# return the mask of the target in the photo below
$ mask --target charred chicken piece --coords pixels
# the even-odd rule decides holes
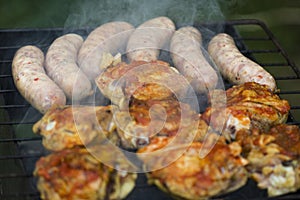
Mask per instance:
[[[245,84],[234,86],[226,91],[226,97],[224,105],[218,96],[223,91],[216,91],[213,101],[215,101],[214,107],[208,107],[201,117],[214,129],[214,127],[222,127],[224,125],[219,123],[225,123],[225,127],[222,132],[228,140],[235,139],[236,132],[243,129],[249,130],[253,128],[258,128],[265,131],[269,130],[271,126],[284,123],[287,119],[290,107],[288,102],[279,98],[279,96],[271,92],[267,86],[252,82],[247,82]]]
[[[241,148],[238,143],[227,144],[219,141],[212,149],[206,157],[200,158],[199,153],[204,144],[200,142],[194,142],[190,145],[178,145],[170,148],[165,146],[172,141],[173,137],[159,137],[153,139],[150,144],[143,148],[138,150],[139,156],[145,164],[145,169],[154,168],[158,169],[147,173],[149,183],[154,184],[165,192],[169,193],[176,198],[185,199],[206,199],[218,195],[227,193],[235,190],[243,186],[247,180],[247,172],[244,165],[248,162],[240,156]],[[143,156],[143,153],[151,153],[159,150],[163,150],[163,153],[149,159],[149,156]],[[171,159],[177,156],[180,151],[184,152],[180,157],[166,167],[161,167]]]
[[[123,62],[113,65],[109,67],[101,74],[95,80],[97,85],[101,92],[115,104],[118,105],[122,104],[122,102],[127,100],[133,97],[137,99],[146,101],[152,99],[159,100],[168,98],[174,95],[175,92],[183,96],[187,91],[187,85],[183,82],[178,84],[178,79],[183,77],[177,72],[175,68],[171,67],[168,63],[161,61],[157,60],[157,61],[148,62],[142,61],[135,61],[129,64]]]
[[[161,136],[173,136],[177,134],[179,130],[184,130],[188,129],[190,132],[185,131],[186,136],[191,135],[193,131],[197,130],[199,119],[199,114],[194,111],[189,104],[181,103],[176,99],[172,97],[167,99],[157,100],[150,100],[146,101],[135,99],[133,98],[129,106],[129,110],[123,110],[121,109],[114,112],[114,117],[118,132],[121,142],[122,146],[126,148],[139,148],[149,143],[149,139],[154,137]]]
[[[33,127],[33,133],[39,134],[43,136],[43,144],[48,150],[57,151],[67,148],[71,148],[75,146],[80,146],[87,145],[96,138],[100,141],[102,139],[110,139],[114,143],[118,143],[118,138],[116,132],[116,127],[112,119],[112,106],[66,106],[62,107],[55,107],[50,109]]]
[[[246,131],[241,131],[237,133],[237,140],[242,145],[245,158],[249,161],[247,168],[252,178],[256,181],[259,188],[266,189],[269,196],[276,196],[285,194],[296,191],[300,188],[300,130],[298,126],[294,125],[280,124],[271,128],[269,132],[265,133],[258,130]]]
[[[124,171],[118,171],[101,163],[84,148],[76,147],[72,149],[66,149],[40,158],[36,164],[34,175],[38,178],[37,187],[43,200],[60,200],[87,199],[91,200],[108,199],[124,199],[132,190],[134,188],[137,175],[132,173],[128,173]]]

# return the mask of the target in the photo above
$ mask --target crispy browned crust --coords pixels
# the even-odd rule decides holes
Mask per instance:
[[[155,99],[158,100],[167,98],[173,96],[176,92],[182,96],[187,90],[186,86],[182,83],[178,83],[178,78],[179,74],[173,70],[169,64],[163,61],[158,60],[150,62],[140,61],[135,61],[129,64],[122,62],[116,65],[108,67],[101,75],[97,77],[95,81],[100,91],[114,103],[119,106],[122,99],[129,99],[131,96],[137,99],[142,100],[151,100]]]
[[[136,174],[119,172],[101,163],[85,149],[79,147],[72,149],[66,149],[62,151],[53,153],[40,159],[36,164],[34,174],[38,179],[37,186],[41,194],[41,198],[47,200],[62,200],[85,199],[93,200],[104,199],[124,199],[133,188],[136,177]]]
[[[262,85],[254,82],[248,82],[246,83],[238,86],[234,86],[226,91],[227,100],[227,104],[230,105],[236,105],[237,103],[244,102],[253,102],[262,104],[270,106],[274,108],[283,115],[284,115],[288,112],[290,108],[289,104],[286,100],[280,99],[280,97],[276,94],[271,91],[270,90],[266,85]]]
[[[237,141],[243,146],[243,154],[249,162],[247,168],[251,177],[257,182],[258,188],[267,189],[269,196],[276,196],[296,191],[300,188],[300,165],[299,161],[300,153],[300,130],[298,126],[284,124],[280,124],[271,128],[269,132],[262,132],[258,130],[246,131],[241,131],[237,133]]]
[[[268,134],[274,137],[275,139],[274,143],[275,143],[281,147],[282,147],[284,152],[283,153],[297,160],[300,156],[300,131],[299,126],[295,125],[280,124],[275,126],[271,128]]]
[[[164,127],[159,133],[160,135],[175,136],[179,128],[182,119],[182,110],[187,111],[184,117],[190,117],[190,119],[198,119],[198,115],[189,105],[184,103],[180,103],[177,99],[173,98],[167,98],[169,99],[158,100],[154,100],[142,101],[134,99],[131,103],[129,110],[131,115],[139,125],[143,125],[148,126],[151,121],[150,114],[149,112],[152,106],[159,105],[163,108],[167,116]],[[158,120],[163,114],[160,108],[155,116]]]
[[[121,110],[115,113],[114,117],[118,121],[120,126],[124,128],[117,127],[119,135],[121,139],[123,147],[130,148],[139,148],[142,146],[147,145],[151,138],[159,136],[175,136],[178,132],[183,130],[185,135],[193,137],[198,133],[198,138],[204,136],[208,128],[203,120],[201,120],[201,131],[196,132],[199,121],[199,114],[192,109],[190,105],[184,103],[180,103],[176,98],[170,98],[159,100],[151,100],[145,101],[136,99],[132,99],[129,106],[129,116],[126,110]],[[139,137],[145,139],[135,139]],[[131,119],[127,119],[130,115]]]
[[[50,150],[57,151],[67,148],[71,148],[75,146],[80,146],[87,145],[97,137],[99,139],[112,138],[116,136],[114,132],[116,128],[112,120],[111,106],[100,106],[96,107],[92,106],[65,106],[63,107],[55,107],[49,110],[33,127],[33,133],[39,134],[43,136],[43,144],[46,148]],[[115,143],[118,140],[113,139]]]
[[[279,96],[271,92],[267,86],[252,82],[248,82],[239,86],[234,86],[226,91],[226,101],[222,109],[222,102],[215,102],[215,107],[208,107],[206,111],[203,113],[202,118],[203,119],[214,128],[222,126],[223,125],[219,123],[224,123],[223,117],[225,120],[225,126],[223,133],[229,138],[234,139],[237,131],[243,129],[247,129],[258,128],[268,132],[271,126],[284,123],[287,119],[288,113],[290,108],[289,104],[286,100],[282,100]],[[219,111],[224,108],[224,113]],[[211,116],[214,116],[214,119],[211,119]]]
[[[199,152],[204,143],[198,142],[193,142],[190,146],[180,145],[169,150],[164,156],[158,156],[154,162],[149,161],[147,157],[140,156],[145,163],[153,163],[157,166],[176,155],[183,148],[187,149],[181,157],[166,167],[148,173],[149,183],[154,184],[164,191],[174,196],[185,199],[199,199],[208,198],[217,195],[226,193],[237,189],[243,186],[246,182],[247,178],[247,174],[244,166],[246,161],[239,155],[240,151],[240,148],[238,144],[232,144],[232,147],[224,143],[220,142],[217,143],[206,157],[202,158],[199,157]],[[145,153],[159,150],[165,147],[173,138],[154,138],[148,146],[139,150],[138,153]]]

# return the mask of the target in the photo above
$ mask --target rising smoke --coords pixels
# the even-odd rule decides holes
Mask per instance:
[[[177,25],[190,25],[194,23],[199,23],[203,22],[224,20],[224,16],[219,1],[213,0],[127,0],[123,1],[117,0],[89,0],[91,1],[78,0],[72,5],[70,14],[65,23],[65,27],[71,28],[82,27],[95,27],[107,22],[119,20],[126,21],[136,26],[149,19],[160,16],[166,16],[175,21]]]

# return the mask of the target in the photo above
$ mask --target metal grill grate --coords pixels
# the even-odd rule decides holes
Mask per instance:
[[[36,180],[33,178],[32,173],[36,160],[48,152],[41,146],[41,138],[33,134],[31,129],[33,124],[42,116],[28,104],[18,92],[14,86],[11,74],[11,64],[14,54],[18,48],[28,44],[32,44],[38,46],[45,52],[53,40],[59,36],[67,32],[76,32],[84,36],[88,34],[91,29],[71,30],[67,31],[61,28],[54,29],[34,29],[0,30],[0,199],[39,199],[39,194],[36,188]],[[260,64],[274,76],[280,89],[279,95],[290,102],[291,108],[289,116],[288,123],[300,125],[300,72],[263,22],[255,20],[240,20],[236,21],[229,21],[222,23],[212,23],[194,25],[204,33],[204,46],[207,45],[207,41],[217,32],[225,32],[232,35],[237,45],[243,54]],[[128,199],[164,199],[170,199],[166,195],[153,186],[148,186],[144,175],[139,175],[136,188],[130,195]],[[225,199],[265,199],[267,192],[257,189],[254,182],[249,181],[246,186],[239,190],[223,197]],[[286,195],[281,198],[288,199],[300,198],[300,193],[295,193]]]

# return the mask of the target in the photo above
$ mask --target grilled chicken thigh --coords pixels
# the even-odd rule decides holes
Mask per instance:
[[[188,83],[176,70],[164,61],[157,60],[152,62],[139,61],[135,61],[129,64],[123,62],[110,66],[101,74],[96,78],[96,83],[101,92],[107,97],[117,106],[113,112],[115,121],[121,141],[123,147],[128,148],[138,148],[148,144],[150,138],[161,135],[165,135],[170,136],[175,135],[182,126],[186,127],[190,126],[195,128],[195,133],[197,128],[199,119],[195,106],[190,102],[193,97]]]
[[[75,146],[81,146],[86,145],[97,138],[99,141],[103,139],[109,139],[113,142],[117,144],[118,140],[116,132],[116,127],[112,119],[112,106],[100,106],[96,107],[92,106],[66,106],[62,107],[56,107],[49,110],[33,127],[33,133],[39,134],[43,136],[43,145],[48,149],[54,151],[58,151],[67,148],[71,148]]]
[[[244,129],[249,130],[253,128],[258,128],[267,131],[273,125],[284,123],[287,119],[288,114],[290,107],[287,101],[279,98],[280,97],[270,91],[267,86],[252,82],[249,82],[241,85],[234,86],[226,91],[226,98],[224,104],[220,103],[218,97],[218,93],[215,97],[214,107],[211,106],[207,108],[202,117],[212,128],[225,126],[222,132],[228,140],[234,139],[237,131]],[[223,91],[218,91],[216,92],[220,93]]]
[[[62,150],[41,158],[37,161],[34,175],[38,178],[37,187],[41,194],[41,198],[45,200],[67,200],[86,199],[90,200],[109,199],[116,200],[125,198],[132,190],[134,188],[137,175],[133,173],[128,173],[124,171],[118,171],[101,163],[91,154],[84,148],[74,147],[76,148]],[[110,155],[111,158],[114,155],[110,152],[102,152]]]
[[[194,142],[190,145],[179,144],[170,148],[166,147],[173,139],[172,137],[167,138],[161,137],[153,139],[150,144],[145,147],[138,150],[139,156],[144,162],[146,169],[152,168],[157,169],[147,173],[149,183],[157,185],[162,190],[170,194],[176,198],[185,199],[206,199],[218,195],[233,191],[241,187],[246,183],[247,177],[247,173],[244,165],[248,162],[240,156],[241,148],[236,142],[229,145],[220,141],[212,149],[206,157],[200,158],[199,153],[204,144],[200,142]],[[142,155],[145,153],[151,153],[163,150],[162,154],[152,157]],[[169,164],[168,166],[164,167],[165,163],[168,163],[170,159],[173,159],[179,156],[179,158]]]
[[[300,188],[300,130],[298,126],[294,125],[280,124],[271,128],[269,132],[260,132],[259,130],[245,131],[241,131],[237,133],[237,141],[243,146],[243,154],[249,162],[247,168],[252,178],[257,181],[258,187],[263,189],[267,189],[269,196],[276,196],[296,191]]]
[[[158,136],[172,136],[176,135],[180,131],[188,129],[190,132],[185,131],[181,134],[189,135],[191,136],[196,134],[191,133],[197,130],[199,119],[199,114],[192,109],[190,105],[180,102],[174,98],[167,98],[169,99],[143,101],[143,100],[132,99],[129,106],[129,110],[123,110],[121,109],[114,112],[114,118],[117,125],[118,134],[120,135],[122,145],[127,148],[138,148],[145,145],[149,144],[149,139]]]
[[[155,100],[165,99],[176,94],[178,98],[184,97],[188,89],[187,86],[187,82],[181,81],[179,80],[184,78],[177,72],[175,68],[171,67],[168,63],[159,60],[157,61],[148,62],[142,61],[136,61],[129,64],[122,62],[115,65],[109,67],[101,74],[95,80],[98,87],[103,94],[111,100],[114,104],[119,105],[124,101],[128,100],[132,97],[141,100]]]

